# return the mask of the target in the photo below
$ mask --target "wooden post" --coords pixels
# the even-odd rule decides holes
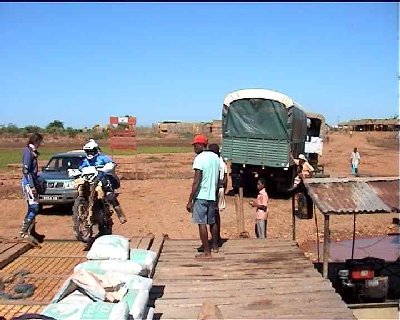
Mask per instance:
[[[239,190],[239,205],[240,227],[239,233],[243,233],[245,231],[244,220],[244,212],[243,195],[243,187],[240,187]]]
[[[292,240],[295,241],[296,239],[296,225],[295,208],[295,194],[293,194],[292,197]]]
[[[324,237],[323,256],[323,277],[327,279],[328,277],[329,254],[330,244],[330,240],[329,221],[329,214],[324,214]]]

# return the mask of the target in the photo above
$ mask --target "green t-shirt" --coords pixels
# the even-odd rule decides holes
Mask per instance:
[[[208,151],[203,151],[195,157],[193,164],[193,169],[197,169],[202,171],[202,178],[200,184],[199,191],[195,199],[210,200],[216,201],[216,190],[219,177],[219,158],[214,152]]]

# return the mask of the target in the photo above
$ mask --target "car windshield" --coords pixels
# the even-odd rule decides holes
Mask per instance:
[[[46,171],[65,171],[68,169],[77,169],[80,165],[82,161],[82,158],[78,157],[64,157],[66,158],[60,157],[53,157],[44,169]]]

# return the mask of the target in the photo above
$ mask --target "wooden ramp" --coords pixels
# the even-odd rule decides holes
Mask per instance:
[[[332,287],[330,282],[322,277],[293,241],[275,239],[261,240],[240,239],[227,241],[220,252],[213,255],[217,258],[213,261],[197,261],[194,257],[200,244],[199,240],[165,240],[154,275],[154,282],[149,305],[155,306],[155,319],[197,319],[201,304],[207,300],[217,305],[222,312],[224,319],[280,319],[354,319],[353,314]]]

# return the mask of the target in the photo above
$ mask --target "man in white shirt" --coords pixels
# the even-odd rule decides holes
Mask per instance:
[[[218,241],[218,231],[215,217],[216,199],[219,177],[219,157],[213,152],[206,150],[208,143],[208,139],[203,135],[197,135],[193,142],[194,150],[197,155],[194,160],[193,165],[193,169],[195,170],[192,188],[186,207],[187,211],[192,213],[193,222],[198,224],[200,237],[205,252],[196,255],[195,257],[199,259],[211,259],[211,250],[208,241],[208,234],[207,225],[210,225],[213,241]],[[212,248],[214,252],[218,252],[218,243],[213,242]]]
[[[353,174],[356,176],[358,176],[358,167],[360,163],[360,155],[357,149],[358,148],[354,148],[354,150],[351,155],[350,160],[352,170],[352,174]]]

